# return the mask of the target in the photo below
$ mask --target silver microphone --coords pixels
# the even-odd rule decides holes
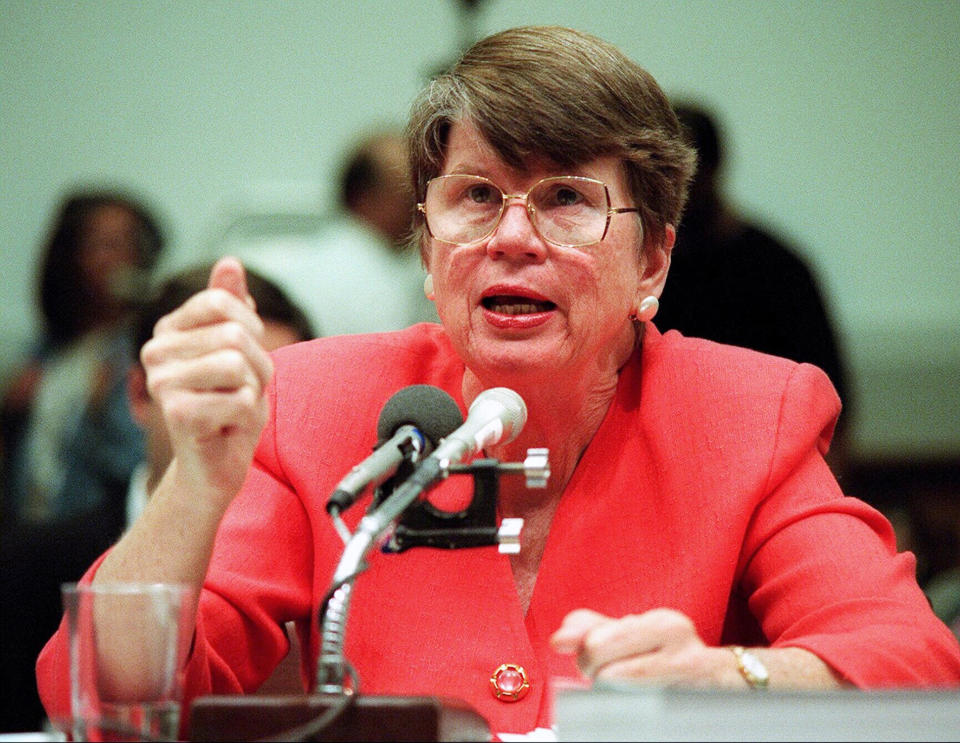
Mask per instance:
[[[441,441],[431,456],[442,463],[459,462],[491,445],[499,443],[507,443],[515,439],[525,425],[527,417],[527,410],[523,399],[514,390],[504,387],[496,387],[481,392],[469,408],[467,418],[464,423]]]

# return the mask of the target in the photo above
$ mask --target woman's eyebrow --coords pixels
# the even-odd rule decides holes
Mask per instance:
[[[456,162],[444,172],[448,175],[476,175],[489,178],[490,169],[472,164],[469,161],[464,162]]]

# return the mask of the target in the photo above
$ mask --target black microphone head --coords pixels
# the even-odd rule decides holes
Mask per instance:
[[[377,430],[379,442],[383,442],[391,438],[402,425],[411,425],[417,428],[429,442],[429,449],[432,450],[441,439],[447,436],[463,423],[463,417],[454,399],[444,390],[432,385],[419,384],[406,387],[396,392],[385,404],[379,417]]]

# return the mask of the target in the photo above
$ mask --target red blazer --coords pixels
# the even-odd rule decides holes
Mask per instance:
[[[469,701],[498,732],[525,732],[551,723],[549,679],[578,676],[574,661],[551,653],[546,642],[568,611],[582,606],[615,616],[668,606],[690,615],[705,642],[797,646],[813,651],[858,687],[928,687],[960,684],[960,649],[952,633],[933,615],[915,580],[913,555],[896,553],[893,531],[883,516],[862,502],[843,495],[823,459],[840,404],[826,376],[815,367],[649,328],[642,348],[622,370],[615,400],[577,467],[553,521],[528,614],[521,612],[508,559],[491,547],[449,551],[419,548],[397,555],[371,554],[370,569],[355,582],[345,652],[359,674],[362,693],[451,695]],[[187,670],[188,695],[254,691],[285,653],[284,620],[297,620],[306,653],[305,677],[311,680],[319,646],[315,615],[343,548],[323,507],[341,476],[370,452],[381,407],[396,390],[414,383],[434,384],[448,391],[461,405],[462,364],[438,325],[420,325],[397,333],[327,338],[279,350],[271,391],[272,413],[244,488],[221,525],[201,602],[195,645]],[[37,679],[50,714],[68,705],[65,631],[62,627],[40,656]],[[490,692],[490,676],[501,663],[518,663],[528,672],[532,690],[518,703],[499,702]],[[469,477],[451,477],[430,495],[440,507],[461,508],[472,487]],[[360,503],[347,514],[354,525],[365,507]]]

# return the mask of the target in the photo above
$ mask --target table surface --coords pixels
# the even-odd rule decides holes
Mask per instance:
[[[555,699],[555,718],[558,741],[731,740],[870,740],[927,741],[960,739],[960,692],[934,691],[857,691],[805,692],[694,690],[607,684],[588,690],[558,690]]]

